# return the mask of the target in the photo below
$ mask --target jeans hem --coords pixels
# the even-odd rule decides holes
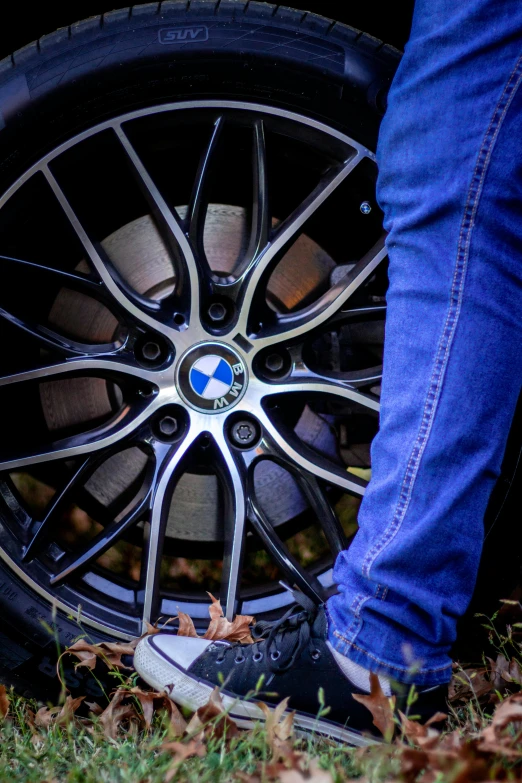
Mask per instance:
[[[385,661],[377,655],[361,647],[359,643],[346,639],[339,631],[329,629],[328,640],[334,649],[355,663],[374,673],[387,676],[392,680],[404,683],[410,683],[424,687],[430,687],[447,684],[451,678],[452,666],[451,662],[428,668],[423,667],[419,668],[396,665]]]

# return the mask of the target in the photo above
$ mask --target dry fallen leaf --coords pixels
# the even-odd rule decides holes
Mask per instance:
[[[154,713],[154,703],[155,699],[162,698],[162,695],[158,693],[150,691],[145,691],[138,687],[133,687],[129,692],[133,694],[140,704],[143,714],[146,730],[150,729]]]
[[[132,643],[127,644],[102,642],[97,644],[92,644],[82,639],[78,641],[70,647],[66,649],[60,658],[64,655],[69,654],[76,656],[80,661],[76,665],[77,668],[85,666],[92,670],[95,666],[98,659],[100,659],[107,664],[109,668],[114,668],[120,670],[128,670],[133,668],[122,663],[122,655],[134,655],[134,647]]]
[[[522,693],[517,693],[505,699],[498,705],[493,715],[491,722],[480,734],[479,749],[484,752],[496,753],[511,757],[522,757],[522,746],[515,747],[519,741],[522,727]],[[510,732],[504,731],[515,723],[516,731],[514,735]]]
[[[268,744],[271,748],[274,761],[283,759],[293,752],[294,724],[295,712],[287,712],[289,697],[287,697],[274,708],[271,708],[263,702],[259,702],[258,705],[265,715],[265,730]]]
[[[226,734],[227,740],[239,735],[239,730],[237,724],[231,719],[226,711],[218,688],[216,687],[212,692],[207,704],[197,710],[186,728],[186,732],[188,736],[194,736],[200,739],[211,736],[218,738],[222,737]]]
[[[130,689],[129,693],[133,695],[138,701],[141,707],[146,730],[150,730],[152,721],[154,714],[163,711],[167,713],[173,736],[182,736],[186,728],[187,724],[180,712],[176,704],[163,692],[146,691],[136,686]]]
[[[35,717],[34,722],[36,727],[47,729],[52,725],[66,725],[73,719],[76,711],[85,698],[84,696],[74,698],[68,695],[62,707],[58,706],[49,708],[43,707],[38,710]]]
[[[198,635],[193,622],[190,616],[180,611],[178,614],[179,625],[177,634],[180,636],[191,637],[197,638]]]
[[[6,689],[4,685],[0,685],[0,718],[5,719],[9,711],[9,698]]]
[[[228,621],[224,616],[220,602],[210,593],[208,593],[212,603],[209,608],[209,612],[211,620],[208,628],[203,638],[211,640],[226,640],[231,642],[254,643],[250,633],[250,627],[255,619],[251,616],[237,615],[232,622]]]
[[[453,704],[458,704],[468,702],[472,699],[480,699],[487,694],[491,694],[495,687],[492,680],[486,677],[487,671],[485,668],[473,669],[475,668],[462,668],[454,664],[454,673],[449,688],[449,701]]]
[[[173,760],[166,773],[164,779],[165,783],[169,783],[176,774],[179,767],[186,759],[196,756],[201,758],[206,755],[206,747],[202,741],[196,739],[192,739],[187,742],[168,742],[161,745],[160,750],[173,754]]]
[[[377,675],[373,671],[370,675],[370,682],[371,688],[370,695],[365,695],[353,694],[353,698],[368,708],[372,715],[374,724],[382,734],[386,741],[390,741],[393,737],[395,726],[394,717],[395,697],[386,697],[383,692]]]
[[[160,709],[164,709],[169,719],[171,736],[180,737],[183,735],[187,727],[187,723],[176,704],[166,695],[164,695],[163,702]]]
[[[295,768],[291,769],[283,770],[279,773],[279,780],[283,783],[305,783],[306,780],[309,783],[333,783],[333,778],[330,772],[321,768],[317,759],[313,759],[307,769],[303,770]]]
[[[137,712],[135,705],[129,697],[129,691],[119,687],[114,693],[109,704],[99,717],[105,736],[111,739],[116,739],[120,729],[125,728],[131,733],[143,722]]]
[[[226,640],[231,642],[254,643],[250,633],[250,627],[255,620],[252,616],[237,615],[232,622],[228,621],[224,616],[220,602],[211,593],[207,593],[212,601],[209,609],[210,621],[209,626],[202,638],[212,640]],[[180,636],[198,638],[198,634],[191,618],[188,614],[180,611],[178,614],[178,621],[179,625],[177,633]],[[154,625],[151,633],[157,633],[157,629]]]
[[[432,727],[434,723],[439,723],[447,720],[447,715],[440,712],[436,713],[424,724],[411,720],[399,710],[399,715],[404,736],[411,742],[424,748],[432,744],[436,744],[440,735],[438,731]]]

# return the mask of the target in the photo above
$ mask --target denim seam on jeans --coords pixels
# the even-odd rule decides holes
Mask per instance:
[[[386,669],[393,669],[402,674],[406,673],[407,674],[411,673],[411,665],[402,667],[394,664],[386,663],[366,650],[359,647],[354,641],[347,638],[335,629],[333,633],[335,637],[344,642],[346,646],[343,654],[346,654],[346,650],[350,648],[354,648],[381,666],[386,667]],[[430,673],[441,672],[451,668],[451,664],[447,664],[443,666],[431,668],[422,668],[421,673]]]
[[[407,465],[396,508],[392,521],[382,536],[367,553],[362,566],[363,575],[370,579],[370,570],[377,557],[393,539],[399,530],[407,512],[423,454],[428,441],[441,392],[450,352],[458,323],[461,308],[473,226],[485,178],[495,143],[505,116],[522,78],[522,55],[517,61],[510,75],[494,111],[480,148],[470,185],[461,225],[456,261],[447,316],[437,350],[419,431]]]
[[[362,621],[360,617],[360,612],[362,607],[370,598],[362,594],[357,594],[353,600],[350,609],[353,615],[353,619],[350,625],[345,632],[346,636],[355,639],[359,632],[362,624]]]

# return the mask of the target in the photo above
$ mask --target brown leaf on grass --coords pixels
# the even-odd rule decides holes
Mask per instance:
[[[44,706],[40,708],[37,712],[35,716],[35,724],[38,728],[42,728],[47,729],[49,728],[54,718],[60,711],[60,707],[55,707],[49,708]]]
[[[509,667],[509,663],[503,655],[499,654],[496,660],[489,658],[487,659],[489,663],[489,676],[491,684],[491,688],[495,690],[502,690],[505,685],[506,679],[505,675],[508,673]]]
[[[271,708],[263,702],[259,702],[258,705],[265,715],[265,729],[267,742],[272,752],[272,758],[274,765],[281,761],[285,763],[285,768],[292,767],[296,765],[301,754],[296,754],[293,746],[294,734],[294,725],[295,711],[287,712],[289,698],[287,697],[274,708]]]
[[[163,692],[145,691],[137,686],[130,689],[129,693],[133,695],[138,701],[141,707],[146,730],[150,730],[153,717],[155,713],[166,711],[172,731],[175,736],[182,736],[186,728],[187,724],[175,703]]]
[[[400,711],[398,711],[404,736],[411,742],[420,746],[425,747],[437,744],[440,733],[432,727],[434,723],[439,723],[447,720],[447,714],[440,712],[436,713],[424,724],[411,720]]]
[[[258,705],[265,715],[265,729],[267,736],[268,742],[271,746],[276,740],[285,742],[294,737],[294,725],[295,712],[287,712],[288,707],[289,697],[287,697],[278,704],[275,708],[271,708],[263,702],[259,702]]]
[[[103,709],[100,705],[95,702],[85,702],[85,704],[89,709],[90,712],[94,715],[98,716],[102,714],[103,710]]]
[[[295,751],[291,746],[289,752],[283,757],[278,760],[266,765],[260,763],[257,770],[259,774],[252,778],[252,781],[270,780],[282,783],[303,783],[307,781],[311,783],[334,783],[330,772],[321,768],[317,758],[311,758],[309,754]],[[245,782],[250,779],[243,777]]]
[[[35,715],[34,722],[35,726],[40,728],[49,729],[51,725],[67,725],[74,717],[76,711],[80,705],[84,700],[84,696],[74,698],[68,695],[62,707],[58,706],[49,708],[45,707],[40,708]]]
[[[464,669],[458,666],[454,666],[454,671],[449,690],[449,702],[453,704],[468,702],[473,699],[480,699],[487,694],[490,694],[495,687],[492,681],[486,677],[487,670],[483,668],[478,669],[472,668],[468,668]]]
[[[91,644],[84,640],[80,640],[65,650],[60,658],[64,655],[69,654],[73,655],[79,659],[79,663],[75,664],[77,668],[85,666],[92,670],[95,668],[96,662],[99,658],[110,668],[121,670],[133,668],[123,664],[122,659],[122,655],[134,655],[134,648],[132,643],[127,644],[102,642],[97,644]]]
[[[382,734],[386,741],[390,741],[393,737],[395,726],[394,717],[395,697],[386,697],[383,692],[378,677],[375,673],[370,672],[370,684],[371,688],[370,695],[353,694],[354,699],[365,706],[371,712],[373,719],[373,723]]]
[[[141,707],[145,724],[145,728],[149,731],[154,713],[154,701],[158,699],[162,699],[162,694],[150,691],[145,691],[136,686],[130,689],[130,693],[137,699]]]
[[[9,711],[9,698],[6,689],[4,685],[0,685],[0,719],[5,719]]]
[[[321,768],[317,759],[312,759],[307,769],[294,768],[281,771],[279,775],[279,780],[283,783],[305,783],[306,780],[309,783],[333,783],[333,778],[330,772]]]
[[[520,743],[520,735],[522,727],[522,693],[516,693],[506,699],[498,705],[494,713],[490,724],[481,731],[478,748],[483,752],[497,753],[511,758],[522,757],[522,747]],[[515,735],[510,731],[506,733],[506,729],[512,729],[514,723]]]
[[[212,692],[207,704],[197,709],[186,728],[187,735],[192,735],[201,740],[205,737],[212,736],[221,739],[226,733],[227,740],[239,735],[239,729],[236,723],[231,719],[226,711],[218,688],[216,687]]]
[[[180,765],[188,758],[197,756],[201,758],[205,756],[207,751],[204,743],[196,739],[192,739],[187,742],[169,742],[161,744],[160,749],[173,755],[173,760],[166,773],[164,779],[165,783],[169,783],[176,774]]]
[[[513,682],[522,686],[522,671],[519,663],[513,657],[509,662],[504,656],[499,654],[496,660],[488,659],[490,665],[489,670],[489,674],[492,688],[500,691],[505,687],[505,683]]]
[[[108,705],[99,717],[105,736],[111,739],[116,739],[121,728],[125,728],[132,733],[135,728],[139,727],[142,722],[141,716],[137,712],[135,704],[129,697],[129,691],[119,687],[114,693]]]
[[[185,720],[176,704],[165,694],[163,701],[162,708],[167,714],[169,721],[172,736],[181,737],[187,729],[187,721]]]
[[[254,643],[250,633],[250,627],[255,619],[251,616],[237,615],[232,623],[224,617],[220,602],[210,593],[208,593],[212,603],[208,610],[211,618],[209,626],[203,637],[210,640],[226,640],[231,642]]]

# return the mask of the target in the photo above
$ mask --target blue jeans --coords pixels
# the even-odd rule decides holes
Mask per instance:
[[[448,682],[451,671],[450,650],[456,636],[456,621],[467,609],[474,587],[482,548],[484,512],[499,472],[522,380],[522,5],[517,0],[417,0],[411,37],[390,92],[378,146],[378,200],[385,213],[390,269],[380,431],[372,446],[372,478],[360,510],[359,530],[350,549],[339,556],[333,574],[341,592],[328,600],[329,638],[336,649],[357,663],[398,680],[429,686]]]

